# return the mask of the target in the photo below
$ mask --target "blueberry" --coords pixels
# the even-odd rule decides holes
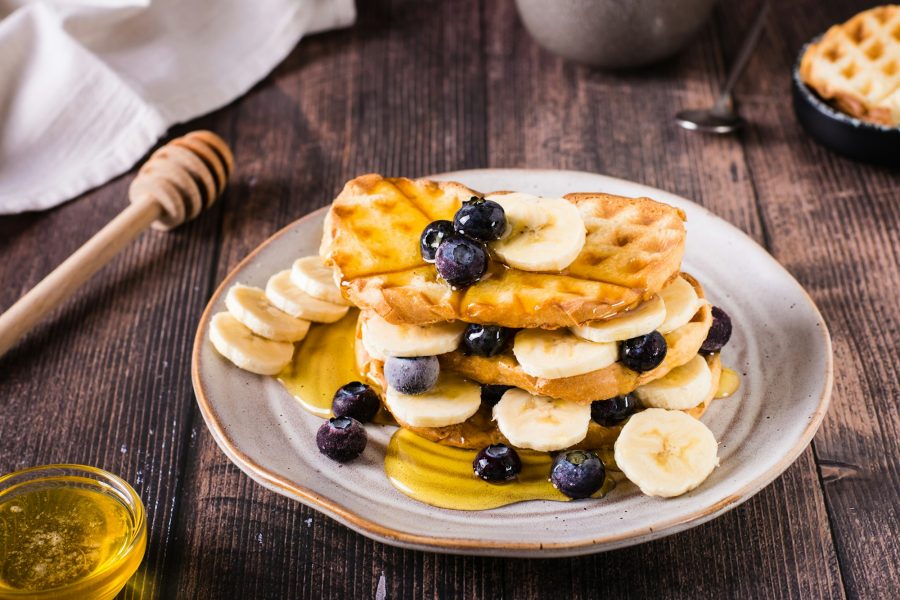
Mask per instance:
[[[502,444],[492,444],[479,451],[473,462],[473,467],[475,475],[488,482],[500,483],[509,481],[515,478],[521,470],[521,461],[514,449]]]
[[[369,386],[358,381],[354,381],[343,386],[337,390],[333,397],[332,410],[335,417],[351,417],[363,423],[370,421],[376,416],[381,404],[378,394]]]
[[[585,498],[590,496],[602,487],[605,477],[605,467],[601,460],[592,452],[581,450],[573,450],[562,452],[555,457],[551,470],[550,479],[555,488],[567,496],[576,499]]]
[[[623,341],[620,348],[620,360],[627,367],[635,371],[644,372],[656,368],[665,358],[667,351],[667,344],[665,338],[657,331]]]
[[[507,225],[504,208],[496,202],[473,196],[470,200],[464,202],[454,217],[453,226],[457,232],[484,242],[497,240],[505,233]]]
[[[348,462],[361,454],[367,443],[367,436],[366,431],[360,422],[353,418],[344,416],[330,419],[321,426],[316,434],[316,443],[321,453],[335,461],[342,462]]]
[[[384,375],[389,386],[398,391],[405,394],[420,394],[428,391],[436,384],[440,370],[439,362],[436,356],[408,358],[388,357],[384,364]]]
[[[473,354],[478,356],[489,357],[499,354],[508,346],[513,334],[513,330],[498,326],[474,324],[468,324],[465,330],[463,338],[463,349],[466,354]]]
[[[591,405],[591,418],[597,423],[605,427],[609,427],[620,423],[629,417],[639,406],[639,402],[635,396],[628,394],[629,395],[618,396],[604,400],[594,401]]]
[[[507,390],[511,389],[512,386],[500,385],[491,385],[487,384],[481,386],[481,401],[489,406],[493,406],[498,403]]]
[[[423,258],[426,262],[433,263],[437,249],[442,241],[448,236],[454,233],[453,223],[447,220],[437,220],[427,225],[424,230],[420,238],[420,251]]]
[[[454,234],[444,239],[438,248],[435,258],[435,263],[438,273],[452,286],[459,288],[467,287],[478,281],[486,273],[488,260],[487,252],[482,243],[462,235]]]
[[[700,349],[703,352],[709,354],[721,351],[722,347],[729,341],[732,333],[732,322],[730,316],[722,309],[714,306],[712,309],[713,322],[706,339]]]

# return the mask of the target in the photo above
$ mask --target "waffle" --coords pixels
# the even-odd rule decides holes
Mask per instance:
[[[704,302],[691,321],[679,328],[665,335],[668,350],[662,363],[654,369],[643,373],[633,371],[618,363],[605,368],[576,376],[553,379],[536,378],[525,373],[519,365],[511,351],[492,357],[467,356],[458,351],[439,356],[442,369],[455,372],[483,384],[493,384],[514,386],[535,394],[585,403],[629,393],[639,386],[663,376],[676,367],[685,364],[696,355],[707,336],[712,323],[711,306]],[[360,340],[360,326],[357,330],[357,365],[362,373],[382,389],[384,385],[381,361],[373,359],[366,353]],[[694,285],[700,298],[704,297],[702,287],[690,275],[682,273],[682,277]],[[360,324],[365,318],[365,313],[360,313]]]
[[[603,194],[570,194],[564,197],[579,208],[587,229],[586,245],[574,262],[562,272],[542,273],[521,271],[492,261],[488,276],[465,290],[454,290],[439,278],[433,265],[423,262],[419,250],[419,236],[427,224],[436,219],[451,219],[463,200],[479,194],[459,184],[365,175],[349,182],[334,202],[326,218],[320,253],[326,263],[334,267],[345,295],[359,308],[373,310],[391,322],[417,324],[456,320],[521,328],[556,328],[608,317],[651,296],[677,275],[684,250],[685,231],[682,211],[646,198],[633,199]]]
[[[900,5],[886,5],[863,11],[842,24],[832,26],[819,41],[809,45],[801,60],[800,74],[803,81],[818,92],[821,97],[832,102],[841,110],[863,120],[890,126],[900,126]]]
[[[442,367],[483,383],[506,385],[517,387],[534,394],[586,403],[628,393],[643,384],[663,376],[671,370],[687,362],[696,355],[707,335],[712,324],[711,306],[704,303],[691,322],[665,335],[668,350],[662,363],[653,370],[642,373],[635,372],[617,363],[603,369],[576,376],[553,379],[538,378],[525,373],[510,351],[494,357],[465,356],[458,351],[439,357]],[[694,283],[701,298],[703,290],[688,275],[686,279]]]

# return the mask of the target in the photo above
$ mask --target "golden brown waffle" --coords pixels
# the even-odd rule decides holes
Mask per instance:
[[[335,267],[345,294],[358,307],[376,311],[387,320],[399,323],[422,324],[453,320],[502,325],[509,327],[564,327],[610,316],[652,295],[677,275],[684,250],[683,212],[646,198],[633,199],[603,194],[571,194],[565,197],[578,206],[588,231],[584,250],[566,270],[558,273],[524,272],[492,261],[488,276],[467,289],[454,291],[439,278],[433,265],[423,262],[419,250],[419,236],[427,224],[436,219],[451,219],[463,200],[479,194],[459,184],[365,175],[349,182],[334,202],[326,218],[320,253],[326,263]]]
[[[696,355],[707,336],[712,323],[711,306],[704,302],[690,322],[665,335],[668,349],[664,361],[653,370],[642,373],[635,372],[619,363],[581,375],[555,379],[547,379],[534,377],[523,372],[511,350],[494,357],[466,356],[459,351],[439,356],[442,369],[455,372],[483,384],[507,385],[517,387],[534,394],[585,403],[629,393],[639,386],[664,376],[673,369],[688,362]],[[383,363],[368,356],[359,340],[360,333],[357,327],[357,362],[360,372],[383,389]],[[693,277],[683,272],[682,276],[694,286],[700,298],[704,298],[702,287]],[[360,322],[365,319],[365,313],[361,313]]]
[[[864,120],[885,125],[900,126],[900,5],[886,5],[863,11],[844,23],[831,27],[818,42],[809,45],[801,60],[800,73],[802,80],[825,99],[830,100],[841,110]]]
[[[603,369],[576,376],[554,379],[538,378],[525,373],[511,352],[488,358],[464,355],[456,352],[439,357],[442,367],[483,383],[515,386],[535,394],[585,403],[628,393],[639,386],[661,377],[676,367],[686,363],[695,356],[707,335],[712,323],[711,307],[704,305],[691,322],[672,332],[665,334],[668,350],[664,361],[653,370],[642,373],[634,372],[618,362]]]

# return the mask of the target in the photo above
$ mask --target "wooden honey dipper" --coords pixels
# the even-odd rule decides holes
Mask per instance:
[[[193,218],[212,205],[223,192],[233,167],[233,156],[227,144],[215,133],[200,130],[173,140],[155,151],[139,170],[129,188],[129,206],[118,215],[0,316],[0,357],[4,354],[46,314],[74,293],[78,288],[148,227],[169,230]]]

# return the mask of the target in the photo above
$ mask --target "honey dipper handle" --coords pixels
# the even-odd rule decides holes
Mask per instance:
[[[132,203],[32,289],[0,316],[0,357],[4,354],[45,315],[73,294],[84,282],[105,265],[129,243],[163,214],[163,208],[155,201],[148,197],[140,201]]]

